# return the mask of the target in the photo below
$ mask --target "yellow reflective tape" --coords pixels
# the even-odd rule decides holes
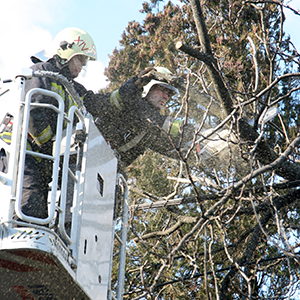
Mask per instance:
[[[65,100],[65,92],[62,87],[62,86],[55,83],[56,82],[51,82],[51,91],[52,91],[58,94]]]
[[[119,110],[122,110],[124,106],[124,105],[121,98],[119,93],[119,89],[117,90],[112,93],[111,94],[110,99],[111,105],[115,108]]]
[[[31,134],[31,135],[34,139],[37,144],[40,145],[41,145],[47,142],[51,139],[53,135],[52,130],[50,126],[49,124],[38,136],[35,136]]]
[[[71,96],[69,94],[69,103],[68,112],[72,106],[74,106],[78,107],[78,106],[73,100]],[[83,102],[83,97],[80,97],[82,100]]]
[[[11,140],[12,134],[11,132],[4,132],[0,134],[0,138],[5,142],[10,145],[11,144]],[[31,145],[29,141],[27,141],[26,149],[30,151],[32,151],[32,149]],[[38,160],[36,161],[41,162],[41,158],[40,158],[36,156],[33,157]]]
[[[12,132],[4,132],[0,134],[0,138],[5,142],[8,144],[12,144],[11,143]],[[27,144],[26,149],[32,151],[32,148],[30,143],[27,139]]]
[[[56,93],[62,97],[65,102],[65,92],[62,86],[57,84],[58,83],[52,82],[51,83],[51,91],[55,92]],[[70,95],[68,95],[68,112],[72,106],[74,106],[78,107],[77,102],[76,104]],[[64,121],[64,129],[67,125],[67,121]],[[80,97],[82,100],[83,102],[83,97]]]
[[[27,145],[26,149],[30,151],[33,151],[32,147],[31,146],[29,142],[27,140]],[[34,159],[35,158],[40,164],[42,160],[40,157],[33,155]],[[36,150],[36,151],[33,152],[35,152],[39,153],[40,152]]]
[[[40,164],[41,162],[42,161],[40,157],[36,156],[33,156]]]
[[[10,145],[11,144],[11,140],[12,134],[11,132],[4,132],[0,134],[0,138],[6,143]]]
[[[178,120],[175,120],[172,125],[171,127],[170,134],[172,138],[176,138],[177,136],[182,122]]]
[[[26,149],[30,151],[32,151],[32,149],[31,145],[29,141],[27,141],[27,144]]]

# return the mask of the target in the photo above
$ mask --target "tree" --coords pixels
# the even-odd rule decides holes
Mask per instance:
[[[130,22],[120,41],[120,49],[113,52],[106,74],[111,83],[107,90],[112,90],[150,64],[166,66],[176,75],[163,77],[181,90],[182,97],[171,102],[168,108],[185,121],[197,124],[194,141],[187,153],[181,153],[183,161],[175,161],[149,151],[129,167],[131,212],[126,273],[126,286],[125,299],[265,299],[273,297],[281,299],[292,298],[298,284],[299,218],[299,190],[300,168],[298,164],[298,101],[299,55],[288,35],[284,31],[284,8],[297,12],[282,1],[214,1],[182,0],[181,6],[154,0],[143,3],[142,13],[146,15],[143,24]],[[201,147],[211,144],[212,139],[222,141],[226,146],[225,150],[208,158],[195,153],[195,140],[201,140]],[[278,108],[274,117],[266,122],[263,121],[268,108]],[[209,128],[216,131],[209,136],[202,133]]]

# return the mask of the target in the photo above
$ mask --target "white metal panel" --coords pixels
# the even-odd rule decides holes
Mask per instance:
[[[64,299],[79,299],[90,300],[90,299],[75,280],[75,272],[71,267],[75,265],[75,261],[67,248],[54,232],[48,229],[38,226],[31,228],[20,228],[16,229],[10,228],[0,225],[0,231],[1,235],[0,242],[0,299],[6,300],[29,299],[51,299],[55,300]]]
[[[80,234],[80,238],[77,257],[78,264],[77,271],[77,280],[93,300],[98,300],[107,299],[108,284],[110,279],[111,250],[113,226],[113,215],[117,164],[117,160],[113,152],[106,142],[100,134],[94,123],[88,121],[87,128],[88,126],[87,148],[84,152],[84,160],[86,160],[86,169],[84,173],[84,183],[83,201],[79,213],[82,214]]]

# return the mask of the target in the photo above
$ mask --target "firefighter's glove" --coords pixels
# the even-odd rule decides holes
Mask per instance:
[[[143,87],[144,86],[148,84],[151,80],[155,78],[155,77],[151,71],[156,69],[153,67],[148,67],[142,71],[138,74],[137,79],[135,82],[135,86],[136,84],[137,88],[142,89]]]

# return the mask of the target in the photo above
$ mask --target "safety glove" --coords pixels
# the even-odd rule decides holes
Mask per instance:
[[[138,74],[137,79],[135,82],[135,85],[140,89],[141,89],[153,79],[155,78],[154,74],[151,71],[156,69],[153,67],[148,67],[142,71]]]

